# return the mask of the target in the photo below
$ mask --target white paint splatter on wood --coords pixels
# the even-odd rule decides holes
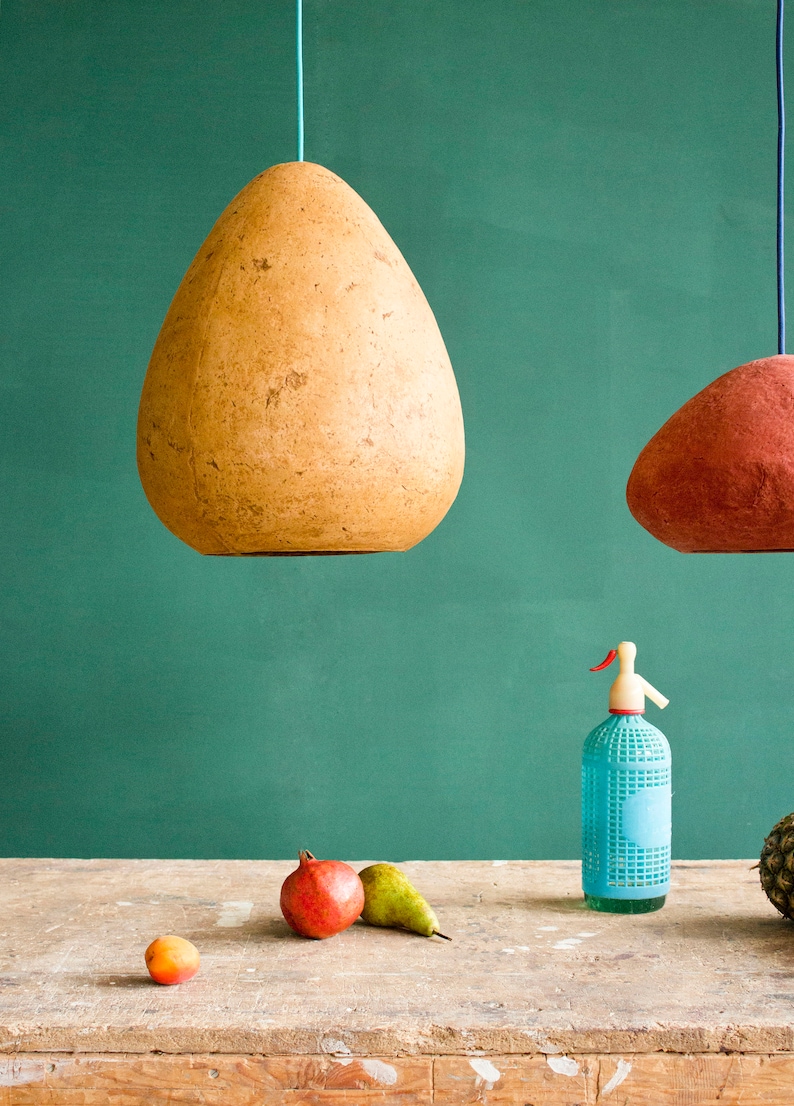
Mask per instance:
[[[577,1061],[567,1056],[549,1056],[546,1061],[548,1065],[555,1073],[571,1077],[575,1076],[579,1074],[579,1065]]]
[[[243,925],[249,918],[253,907],[253,903],[249,901],[229,901],[221,903],[221,912],[216,923],[216,927],[235,928]]]
[[[396,1069],[391,1065],[376,1059],[365,1059],[361,1061],[361,1066],[367,1074],[380,1084],[390,1086],[396,1084],[398,1076]]]
[[[619,1058],[617,1065],[617,1069],[613,1075],[605,1085],[601,1093],[602,1096],[610,1093],[624,1081],[632,1069],[631,1063]]]
[[[13,1057],[0,1062],[0,1087],[12,1087],[32,1083],[45,1082],[45,1065],[43,1061]]]
[[[501,1073],[491,1061],[483,1059],[469,1060],[470,1065],[478,1077],[477,1082],[485,1082],[486,1088],[488,1090],[492,1089],[493,1085],[501,1078]]]
[[[328,1037],[322,1039],[321,1044],[322,1051],[327,1054],[332,1054],[351,1055],[351,1050],[344,1042],[338,1039]]]

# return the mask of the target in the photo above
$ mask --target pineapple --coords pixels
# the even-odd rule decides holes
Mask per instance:
[[[767,837],[761,855],[759,865],[762,886],[769,899],[781,914],[790,919],[794,919],[794,812],[780,820]]]

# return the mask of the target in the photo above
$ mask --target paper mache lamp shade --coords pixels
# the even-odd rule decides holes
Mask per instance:
[[[778,355],[746,363],[719,377],[682,406],[659,430],[640,453],[627,483],[627,501],[634,518],[658,540],[680,551],[722,553],[794,551],[794,356]]]
[[[179,285],[154,347],[140,401],[137,443],[138,468],[144,491],[157,516],[177,537],[205,555],[337,554],[407,550],[435,529],[455,499],[464,471],[464,434],[460,400],[452,367],[432,311],[408,265],[373,211],[343,180],[318,164],[296,162],[274,166],[253,179],[222,213]]]

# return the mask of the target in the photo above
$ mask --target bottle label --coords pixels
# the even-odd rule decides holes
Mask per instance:
[[[624,838],[640,848],[658,848],[669,844],[671,835],[671,788],[669,784],[655,787],[643,788],[623,801],[621,816],[621,832]]]

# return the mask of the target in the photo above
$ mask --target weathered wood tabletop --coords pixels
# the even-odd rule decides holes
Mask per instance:
[[[674,865],[673,889],[664,910],[643,917],[592,913],[582,903],[578,864],[571,862],[412,862],[400,866],[434,905],[451,943],[358,923],[336,938],[314,943],[292,935],[278,911],[279,888],[295,862],[231,861],[0,860],[0,1104],[138,1102],[341,1104],[494,1103],[640,1106],[794,1104],[794,929],[768,905],[750,861],[680,862]],[[202,952],[201,972],[177,988],[157,986],[146,975],[142,953],[152,938],[171,932],[191,939]]]

